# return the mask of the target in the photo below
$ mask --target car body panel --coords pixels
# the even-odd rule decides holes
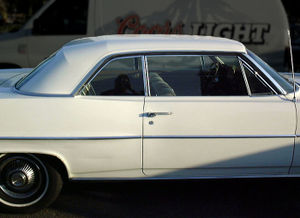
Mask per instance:
[[[24,152],[48,154],[53,154],[66,162],[70,176],[77,174],[94,174],[109,173],[116,176],[118,171],[128,171],[130,176],[134,170],[141,173],[141,149],[142,137],[141,133],[142,125],[142,116],[144,100],[144,96],[115,97],[117,96],[107,97],[84,96],[59,98],[35,97],[28,96],[19,99],[16,95],[15,98],[2,100],[1,105],[1,129],[0,142],[1,152]]]
[[[298,87],[298,91],[297,89],[294,95],[294,93],[291,93],[287,96],[291,99],[295,98],[295,106],[297,117],[297,125],[295,133],[295,145],[293,155],[293,160],[290,172],[290,174],[295,175],[300,175],[300,130],[299,126],[300,120],[300,93],[299,86],[295,86]]]
[[[279,96],[257,97],[242,96],[234,97],[215,97],[203,96],[201,97],[146,97],[145,106],[145,112],[166,111],[173,114],[145,118],[144,127],[144,156],[143,167],[146,175],[163,175],[189,176],[198,175],[209,176],[226,175],[271,174],[287,174],[291,164],[294,145],[295,120],[294,103]],[[281,124],[272,126],[273,122]]]

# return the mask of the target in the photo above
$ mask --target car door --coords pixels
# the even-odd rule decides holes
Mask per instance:
[[[143,164],[143,171],[147,176],[158,177],[213,177],[246,176],[282,174],[287,174],[291,163],[294,143],[295,123],[295,110],[294,103],[288,100],[282,95],[277,94],[275,90],[258,74],[249,65],[243,64],[236,54],[221,54],[191,55],[154,55],[146,57],[150,90],[149,95],[145,98],[144,119]]]
[[[70,117],[68,125],[73,126],[72,131],[74,135],[78,134],[82,137],[90,139],[88,142],[79,140],[77,146],[73,145],[74,151],[78,151],[75,159],[73,152],[66,153],[68,160],[72,160],[72,172],[75,177],[138,177],[142,175],[141,164],[142,134],[142,117],[144,102],[144,86],[142,61],[141,57],[130,57],[115,58],[109,61],[93,76],[89,80],[80,92],[80,95],[76,96],[72,105],[73,109],[71,115],[66,114],[65,117]]]

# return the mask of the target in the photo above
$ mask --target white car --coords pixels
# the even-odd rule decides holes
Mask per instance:
[[[220,38],[195,36],[137,35],[122,35],[80,39],[70,42],[42,63],[29,74],[15,84],[0,88],[0,201],[3,208],[18,212],[33,211],[46,206],[53,202],[59,193],[64,179],[75,180],[194,179],[205,178],[225,178],[282,177],[300,177],[299,120],[299,104],[296,99],[300,98],[300,92],[290,83],[239,42]]]

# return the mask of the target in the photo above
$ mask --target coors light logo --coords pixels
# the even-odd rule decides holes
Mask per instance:
[[[171,22],[167,20],[163,25],[157,24],[150,26],[145,25],[147,24],[142,24],[140,21],[140,17],[137,15],[130,15],[123,19],[121,18],[117,18],[117,22],[119,26],[118,29],[117,33],[120,34],[130,33],[137,34],[183,34],[183,25],[184,24],[180,23],[173,27]]]
[[[144,23],[141,23],[141,19],[138,15],[134,14],[135,15],[130,15],[124,18],[117,18],[116,21],[118,25],[117,34],[130,34],[128,33],[136,34],[180,34],[203,35],[208,35],[229,38],[237,40],[245,44],[264,44],[266,36],[270,32],[271,26],[270,24],[262,23],[202,23],[194,22],[189,25],[185,25],[181,22],[180,22],[173,26],[171,21],[167,20],[162,24],[155,24],[150,26]],[[190,30],[184,31],[184,27],[190,26]]]

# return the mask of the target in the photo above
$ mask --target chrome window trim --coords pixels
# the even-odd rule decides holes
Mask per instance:
[[[131,53],[129,52],[125,53],[110,54],[101,58],[97,63],[83,78],[79,83],[73,90],[71,93],[72,97],[73,96],[81,95],[79,93],[81,92],[84,87],[89,81],[89,80],[93,75],[98,73],[103,67],[106,63],[115,58],[122,57],[143,56],[142,54],[135,52]]]
[[[272,90],[273,93],[274,91],[275,95],[278,95],[278,92],[275,90],[273,88],[263,77],[262,79],[262,76],[257,73],[246,61],[239,57],[239,58],[242,63],[242,69],[244,72],[245,73],[243,64],[244,66],[245,64],[245,67],[255,75],[257,75],[262,82],[266,85],[268,86],[268,88]],[[250,90],[250,85],[249,88]],[[250,92],[251,94],[251,89]],[[246,74],[245,75],[246,77]],[[249,86],[249,83],[248,84]]]
[[[191,57],[196,56],[200,57],[207,56],[227,56],[225,55],[235,56],[239,61],[240,62],[240,60],[243,60],[240,56],[241,53],[223,52],[225,53],[216,52],[213,51],[209,52],[200,52],[196,54],[195,53],[187,54],[158,54],[153,54],[145,55],[147,67],[147,75],[149,90],[150,90],[149,69],[147,58],[150,57],[156,57],[177,56],[187,56]],[[244,96],[251,97],[251,92],[246,75],[245,74],[243,67],[241,66],[241,68],[243,76],[247,91],[248,95],[238,95],[240,96]],[[189,97],[207,97],[205,96],[186,96]],[[151,94],[149,91],[149,97],[157,97],[155,96],[151,96]],[[185,96],[171,96],[174,97],[187,97]],[[224,97],[231,97],[233,96],[227,95],[229,96],[221,96]],[[212,97],[222,97],[220,96],[209,96]],[[163,96],[158,96],[161,97],[165,97]],[[235,96],[233,97],[238,97],[239,96]],[[278,92],[273,91],[276,93]],[[240,65],[241,65],[241,63],[239,63]]]
[[[145,96],[150,96],[150,88],[149,84],[148,71],[148,67],[147,58],[144,56],[142,56],[143,73],[144,86]]]
[[[215,54],[219,52],[213,53],[215,52],[208,53],[210,54],[204,53],[206,54],[200,54],[203,52],[199,52],[199,54],[192,53],[190,54],[182,54],[174,52],[174,54],[159,54],[161,53],[155,54],[147,54],[144,56],[149,57],[160,57],[164,56],[162,57],[171,56],[196,56],[196,57],[199,56],[213,56],[211,55],[218,56]],[[231,53],[229,54],[224,53],[221,55],[231,55]]]
[[[36,137],[30,136],[26,137],[12,136],[0,136],[0,140],[109,140],[130,139],[206,139],[219,138],[221,139],[234,138],[238,139],[243,138],[291,138],[300,137],[300,135],[291,134],[287,134],[285,135],[148,135],[144,136],[140,135],[126,136],[104,136],[102,137],[98,136],[92,137],[94,136],[80,137]]]
[[[248,64],[250,63],[248,63],[243,59],[240,57],[240,59],[243,63],[244,64],[248,67],[248,69],[254,72],[255,72],[255,71],[251,65]]]
[[[144,58],[145,64],[145,68],[147,80],[147,86],[143,88],[148,88],[148,96],[150,96],[150,87],[148,71],[149,71],[148,66],[147,57],[154,56],[188,56],[221,55],[235,55],[241,59],[250,69],[255,72],[255,71],[241,56],[246,58],[264,74],[275,86],[281,93],[280,94],[286,95],[287,93],[269,74],[246,53],[227,52],[217,51],[200,51],[196,52],[186,51],[157,51],[155,52],[145,52],[135,53],[137,52],[129,53],[125,53],[111,54],[102,58],[86,75],[78,85],[77,85],[69,96],[74,96],[79,95],[84,86],[91,80],[90,78],[99,73],[106,64],[112,60],[119,58],[139,57]],[[270,88],[278,95],[278,92],[276,91],[258,74],[258,75],[266,84]],[[34,94],[37,96],[43,95],[44,96],[65,96],[63,95],[52,95]]]
[[[101,60],[93,69],[95,69],[95,71],[91,70],[84,78],[79,84],[73,92],[73,96],[79,95],[80,96],[86,96],[80,94],[81,92],[87,84],[88,84],[96,77],[97,77],[100,72],[109,64],[113,61],[124,59],[133,58],[140,58],[142,63],[142,74],[144,78],[143,55],[132,55],[128,54],[128,55],[113,57],[115,56],[109,56]],[[144,83],[144,94],[146,88]],[[97,97],[101,96],[102,95],[95,95]],[[89,97],[92,97],[93,95],[89,95]],[[104,95],[102,96],[103,98],[104,96]]]
[[[264,70],[263,67],[262,67],[248,54],[243,54],[243,56],[247,58],[250,62],[260,70],[260,72],[264,74],[276,87],[281,93],[280,94],[286,95],[287,93],[277,82],[277,81],[273,79],[273,77],[269,75],[269,73]],[[258,74],[256,74],[266,82],[269,86],[270,88],[270,85]],[[278,95],[278,92],[274,92],[277,93]],[[275,91],[273,88],[272,89]],[[247,63],[246,61],[245,63]]]
[[[146,68],[145,67],[146,72],[145,70],[146,75],[147,85],[148,92],[148,96],[151,96],[151,89],[150,85],[149,70],[148,61],[147,56],[144,56],[145,60]]]
[[[252,95],[248,80],[245,72],[244,67],[243,65],[240,57],[238,57],[239,63],[241,70],[244,80],[244,82],[245,82],[248,94],[250,96]]]
[[[144,57],[151,56],[165,56],[167,55],[172,56],[176,56],[180,55],[184,56],[189,56],[210,55],[214,54],[213,55],[217,54],[222,55],[235,55],[237,56],[241,54],[240,52],[217,51],[204,51],[206,50],[200,51],[170,51],[167,50],[163,51],[135,51],[131,52],[117,53],[109,54],[101,58],[97,63],[83,78],[79,83],[73,90],[70,95],[72,96],[81,95],[79,94],[84,87],[89,81],[90,78],[95,74],[97,74],[106,63],[107,62],[115,58],[122,57],[135,57],[146,56]],[[146,66],[146,71],[148,68],[148,66]]]

